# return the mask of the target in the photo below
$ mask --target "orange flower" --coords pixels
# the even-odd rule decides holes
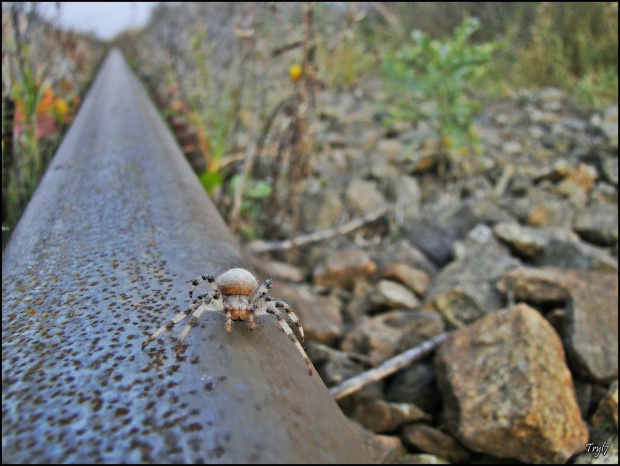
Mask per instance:
[[[38,115],[45,114],[49,113],[52,109],[54,104],[54,93],[52,87],[46,88],[40,101],[37,107],[36,112]]]

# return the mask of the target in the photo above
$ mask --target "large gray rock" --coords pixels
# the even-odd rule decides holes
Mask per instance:
[[[456,331],[441,346],[435,358],[439,383],[444,396],[445,407],[444,414],[448,427],[464,445],[473,450],[502,458],[516,459],[527,463],[564,462],[575,453],[583,450],[589,436],[576,400],[571,374],[567,366],[561,341],[551,326],[538,312],[523,304],[490,315],[468,327]]]
[[[490,241],[486,244],[481,245],[476,249],[471,251],[465,258],[454,262],[446,267],[436,276],[428,290],[423,309],[435,311],[441,314],[450,327],[460,327],[471,323],[478,319],[503,307],[503,299],[496,289],[496,282],[506,271],[518,266],[520,262],[508,254],[507,250],[494,241]]]
[[[569,240],[577,241],[579,237],[569,229],[556,227],[540,228],[524,226],[517,223],[498,223],[492,230],[498,238],[509,246],[512,252],[521,257],[529,259],[535,259],[545,254],[546,249],[550,241],[554,239]]]

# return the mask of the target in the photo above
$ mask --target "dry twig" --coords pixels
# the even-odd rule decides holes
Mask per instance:
[[[407,366],[416,360],[428,354],[440,345],[447,337],[449,333],[445,332],[437,336],[386,361],[378,367],[371,369],[349,379],[336,386],[332,387],[330,391],[336,400],[347,396],[359,390],[369,384],[381,380],[390,375]]]
[[[252,253],[258,253],[279,250],[288,250],[304,244],[321,241],[339,235],[343,235],[352,231],[364,225],[380,218],[388,212],[390,208],[382,208],[346,223],[340,226],[319,231],[309,234],[299,236],[293,239],[278,241],[268,242],[260,240],[250,242],[247,247]]]

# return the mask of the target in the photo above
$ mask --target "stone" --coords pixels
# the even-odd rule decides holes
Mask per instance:
[[[565,363],[565,356],[561,341],[549,323],[535,310],[524,304],[494,313],[468,327],[457,330],[440,347],[435,357],[439,385],[444,397],[444,415],[448,427],[465,446],[475,451],[503,458],[509,458],[528,463],[564,462],[574,454],[583,450],[588,438],[588,433],[580,413],[570,372]]]
[[[399,220],[404,220],[419,215],[422,195],[418,183],[415,178],[404,175],[398,175],[386,179],[385,188],[386,198],[390,201],[394,203],[395,214]]]
[[[518,155],[522,153],[523,149],[520,143],[516,141],[508,141],[502,145],[502,152],[508,156],[514,156]]]
[[[302,198],[300,205],[300,217],[303,230],[309,232],[315,231],[331,227],[335,225],[341,214],[343,208],[341,200],[337,194],[328,190],[323,189],[316,192],[305,194]]]
[[[511,291],[516,299],[539,304],[565,302],[566,326],[564,333],[564,343],[569,361],[574,371],[583,377],[599,383],[609,382],[617,378],[618,370],[618,274],[572,269],[544,268],[540,269],[525,267],[520,267],[505,274],[498,282],[498,289],[504,293]]]
[[[424,296],[430,281],[427,273],[422,270],[410,266],[402,262],[391,262],[384,265],[379,272],[380,278],[396,280],[401,283],[421,297]]]
[[[616,272],[618,271],[618,264],[617,260],[611,257],[606,250],[580,241],[576,241],[552,239],[548,244],[543,255],[534,262],[538,265],[546,267],[574,268],[579,269]]]
[[[560,159],[553,163],[553,165],[549,167],[545,167],[534,174],[532,181],[537,182],[547,180],[552,182],[556,182],[563,179],[569,175],[571,168],[570,164],[564,159]]]
[[[613,246],[618,240],[618,204],[603,203],[605,204],[594,204],[576,215],[573,225],[574,230],[585,240],[603,246]]]
[[[378,156],[381,157],[390,162],[394,162],[403,150],[403,143],[396,139],[383,139],[378,142],[377,146]]]
[[[557,226],[562,227],[570,227],[572,222],[573,214],[573,210],[570,204],[564,200],[550,198],[546,198],[532,206],[527,215],[527,223],[532,226],[541,227]]]
[[[410,403],[397,403],[387,402],[383,400],[373,400],[373,401],[358,404],[352,416],[358,422],[366,428],[376,433],[392,432],[396,430],[405,423],[425,420],[430,421],[431,417],[414,404]]]
[[[383,265],[388,263],[399,262],[404,263],[411,267],[422,270],[432,277],[437,273],[437,268],[427,257],[422,251],[405,239],[400,239],[395,242],[386,244],[383,249],[376,252],[373,256],[377,263]]]
[[[408,238],[411,243],[418,248],[438,267],[442,267],[448,263],[452,258],[452,245],[458,239],[460,235],[456,228],[450,227],[445,227],[430,219],[422,217],[415,217],[410,219],[405,223],[404,228]]]
[[[287,263],[269,260],[253,255],[248,255],[248,260],[254,268],[255,268],[260,272],[260,276],[274,278],[278,280],[282,280],[294,282],[300,282],[304,280],[304,275],[301,269],[292,265]]]
[[[519,257],[529,259],[534,259],[545,254],[546,247],[552,239],[572,240],[576,241],[580,238],[569,229],[558,227],[531,227],[523,226],[517,223],[499,223],[494,226],[493,232],[500,240],[508,245],[513,253]]]
[[[592,417],[592,424],[597,427],[601,427],[606,426],[610,430],[610,425],[614,425],[616,432],[618,428],[618,380],[615,380],[611,385],[604,398],[600,401],[596,411]]]
[[[374,462],[381,464],[388,464],[392,463],[404,454],[405,450],[400,439],[395,436],[381,435],[375,434],[354,421],[350,420],[362,440],[364,445]]]
[[[424,454],[405,454],[399,458],[396,462],[396,464],[450,464],[449,462],[441,458],[434,455]]]
[[[413,311],[401,311],[397,310],[388,312],[371,317],[363,316],[360,322],[343,338],[340,347],[343,351],[366,354],[373,363],[379,363],[397,354],[422,343],[442,333],[444,329],[443,321],[439,315],[431,312]]]
[[[617,155],[614,157],[605,157],[601,162],[600,166],[604,179],[614,186],[618,187],[618,159]]]
[[[353,322],[358,322],[361,317],[372,309],[372,305],[367,297],[372,293],[373,285],[366,281],[360,280],[355,283],[351,296],[345,308],[344,315],[346,321],[350,323]]]
[[[386,206],[385,199],[378,189],[377,182],[360,179],[356,179],[351,182],[347,188],[345,197],[348,204],[357,214],[366,214],[385,207]]]
[[[439,312],[450,327],[460,327],[471,323],[478,319],[503,307],[503,299],[496,289],[494,284],[504,273],[520,264],[518,260],[509,255],[505,248],[493,242],[489,242],[474,249],[463,259],[454,262],[447,266],[435,277],[428,290],[423,306],[425,310]]]
[[[325,263],[316,267],[313,274],[315,284],[322,286],[336,286],[346,288],[351,288],[355,281],[365,278],[374,272],[377,267],[375,262],[363,251],[351,248],[336,251],[329,255]]]
[[[435,376],[434,369],[430,363],[424,361],[420,361],[403,369],[395,374],[389,379],[386,387],[385,398],[387,401],[398,402],[413,403],[421,407],[428,413],[433,414],[439,407],[441,403],[441,399],[437,395],[438,389]]]
[[[323,343],[330,343],[341,336],[341,330],[343,323],[342,316],[340,312],[340,303],[339,299],[333,296],[315,296],[306,289],[282,283],[278,283],[274,288],[274,293],[278,300],[285,301],[298,316],[302,324],[307,338]]]
[[[610,145],[618,147],[618,104],[610,106],[606,109],[602,119],[600,122],[599,126],[609,141]]]
[[[406,425],[401,431],[400,437],[405,445],[413,447],[430,454],[435,455],[439,455],[449,461],[459,463],[467,462],[471,454],[466,449],[450,436],[439,430],[426,424],[420,423]]]
[[[369,298],[373,305],[378,308],[399,308],[412,309],[418,307],[420,303],[414,294],[407,288],[400,284],[390,280],[380,280],[376,287],[370,295]]]
[[[306,351],[308,356],[315,366],[322,379],[327,386],[332,386],[340,383],[362,372],[364,369],[363,365],[358,362],[352,360],[347,353],[329,347],[315,342],[309,341],[306,345]]]

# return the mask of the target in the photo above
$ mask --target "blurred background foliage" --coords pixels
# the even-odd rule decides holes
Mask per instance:
[[[66,129],[75,115],[104,51],[104,46],[91,36],[59,30],[54,23],[61,9],[58,3],[3,2],[2,9],[2,242],[3,248],[33,194]]]
[[[503,2],[385,3],[353,2],[349,3],[160,3],[153,11],[147,26],[120,34],[111,44],[121,47],[131,65],[148,86],[202,182],[233,227],[251,236],[273,233],[281,215],[295,215],[296,186],[307,173],[307,159],[314,149],[315,117],[320,111],[320,92],[351,93],[357,100],[376,90],[382,93],[390,121],[430,119],[438,126],[442,149],[453,158],[482,152],[472,124],[482,99],[514,96],[520,88],[557,87],[573,95],[577,104],[599,109],[618,101],[618,3],[606,2],[549,3]],[[41,3],[3,3],[3,57],[2,78],[3,244],[16,223],[54,151],[64,125],[70,121],[106,46],[87,36],[64,32],[38,14]]]

